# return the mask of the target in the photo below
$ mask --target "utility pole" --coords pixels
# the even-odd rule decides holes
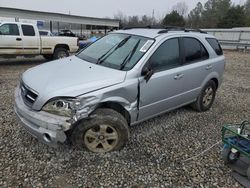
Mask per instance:
[[[153,8],[152,15],[152,21],[151,25],[155,24],[154,23],[154,10]]]

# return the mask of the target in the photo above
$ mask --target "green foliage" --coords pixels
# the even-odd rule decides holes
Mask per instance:
[[[246,13],[249,13],[250,15],[250,0],[247,0],[245,4],[245,9]]]
[[[245,22],[245,26],[250,27],[250,0],[247,0],[245,4],[245,13],[246,17],[245,20],[246,18]]]
[[[209,0],[205,3],[204,7],[204,11],[202,13],[204,27],[209,28],[213,28],[217,27],[219,22],[221,22],[222,18],[223,20],[225,16],[231,5],[231,1],[229,0]]]
[[[221,21],[218,25],[218,27],[223,28],[224,28],[241,27],[245,25],[245,17],[244,6],[243,6],[237,5],[239,6],[234,6],[230,8],[229,9],[225,17]]]
[[[208,0],[204,5],[204,7],[201,6],[203,5],[199,2],[195,8],[189,13],[188,18],[188,26],[191,27],[195,28],[199,27],[206,28],[224,28],[239,27],[250,26],[250,0],[247,0],[245,6],[236,6],[232,5],[230,0]]]
[[[178,26],[182,27],[185,26],[185,20],[183,16],[179,15],[179,13],[175,10],[174,9],[171,13],[166,15],[162,22],[163,25],[168,26]]]
[[[203,11],[203,7],[202,3],[198,2],[195,8],[189,13],[188,18],[187,25],[192,28],[197,28],[201,26],[202,20],[202,13],[204,10]]]
[[[157,25],[161,24],[171,26],[181,26],[179,27],[185,26],[193,28],[221,28],[244,27],[250,27],[250,0],[246,0],[244,6],[239,6],[241,5],[236,6],[231,3],[231,0],[208,0],[204,5],[200,2],[198,2],[195,8],[189,13],[187,18],[184,18],[185,13],[187,10],[187,6],[184,1],[176,4],[172,9],[173,11],[165,16],[164,19],[156,20],[152,14],[152,16],[144,15],[140,17],[138,16],[132,16],[126,17],[123,13],[119,12],[113,17],[121,21],[121,26],[136,26]]]

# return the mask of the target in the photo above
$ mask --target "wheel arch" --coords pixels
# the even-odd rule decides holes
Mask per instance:
[[[219,86],[219,82],[217,78],[212,78],[211,80],[215,82],[216,88],[217,90]]]
[[[220,79],[218,78],[220,78],[218,74],[219,73],[213,72],[207,76],[204,80],[201,86],[202,89],[210,80],[214,81],[216,85],[216,89],[218,89],[220,85]]]
[[[124,106],[117,102],[113,102],[109,101],[107,102],[102,102],[98,104],[96,108],[92,113],[96,110],[100,108],[108,108],[112,109],[116,111],[125,117],[125,118],[129,126],[131,122],[131,117],[129,112],[128,112]]]
[[[63,48],[69,51],[70,49],[68,45],[66,44],[57,44],[54,49],[54,51],[58,48]]]

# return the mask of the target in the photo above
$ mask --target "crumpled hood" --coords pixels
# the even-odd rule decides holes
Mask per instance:
[[[36,103],[39,101],[39,103],[44,103],[50,99],[56,97],[74,97],[96,90],[110,86],[120,83],[124,81],[126,75],[126,71],[121,71],[90,63],[83,60],[75,56],[70,57],[54,61],[37,66],[28,70],[23,74],[22,79],[25,84],[32,89],[38,93],[38,97]]]

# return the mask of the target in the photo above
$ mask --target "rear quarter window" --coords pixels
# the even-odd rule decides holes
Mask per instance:
[[[22,30],[24,36],[35,36],[35,32],[33,26],[29,25],[23,25],[21,26]]]
[[[217,39],[213,38],[206,38],[207,41],[214,50],[217,55],[223,55],[223,52],[221,47]]]

